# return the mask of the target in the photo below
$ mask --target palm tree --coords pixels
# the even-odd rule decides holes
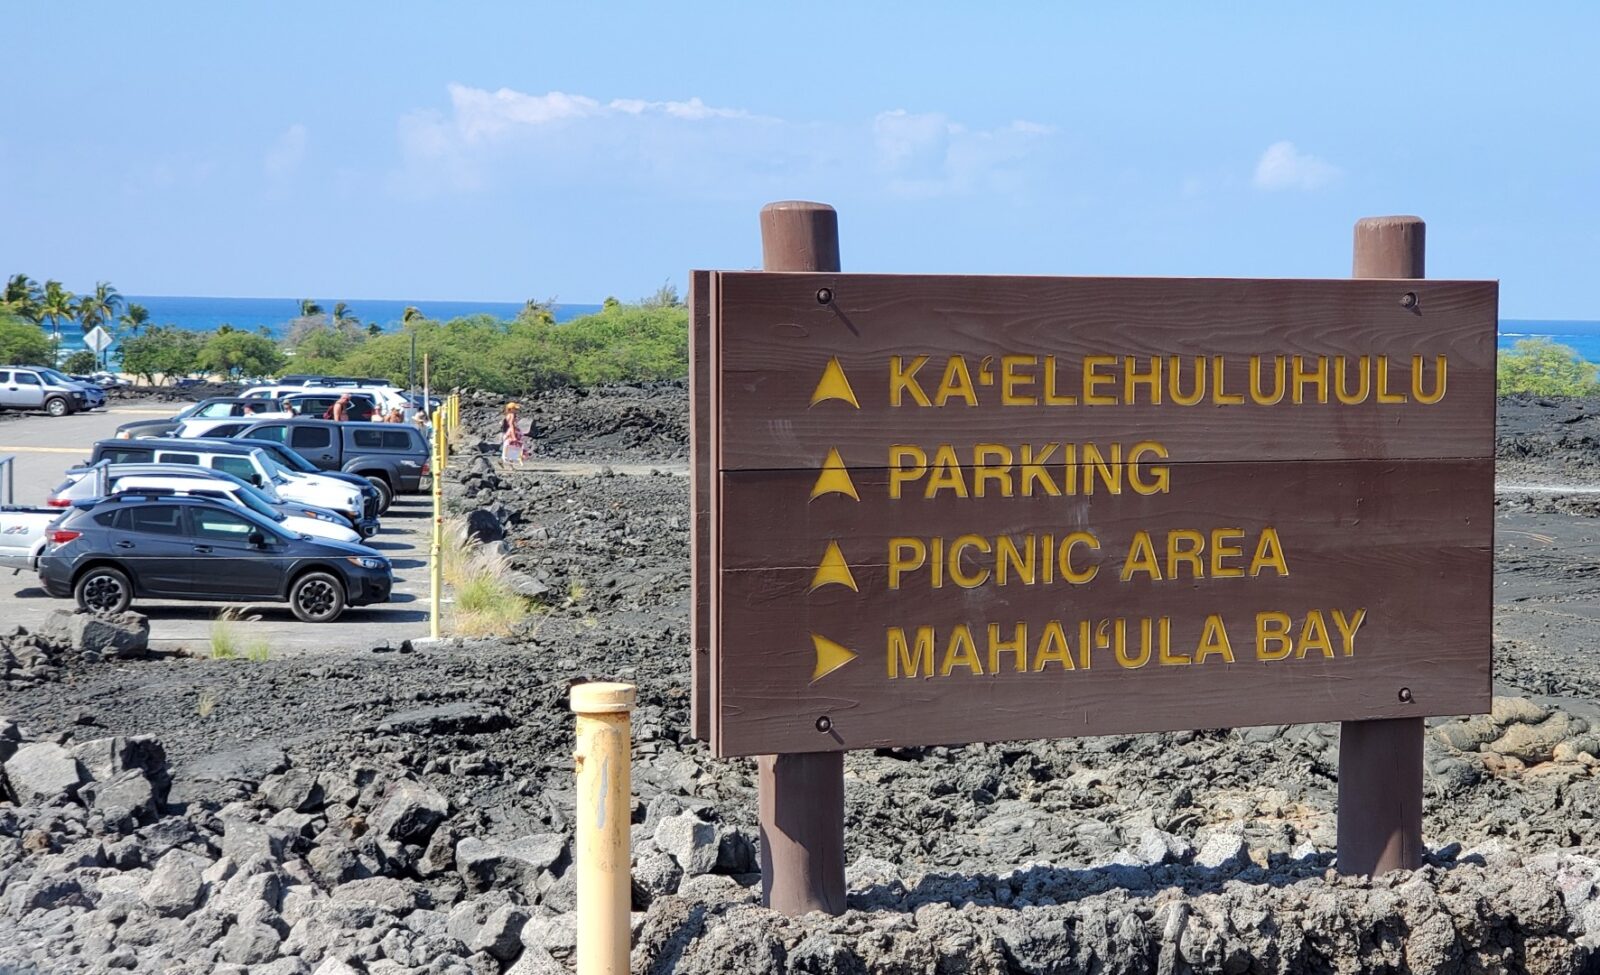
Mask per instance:
[[[415,306],[406,306],[402,315],[402,324],[405,325],[424,318],[423,312]]]
[[[83,317],[80,323],[86,333],[96,325],[111,324],[120,309],[125,303],[117,289],[108,282],[96,282],[94,294],[80,299],[80,312]]]
[[[53,356],[59,360],[60,324],[62,319],[72,319],[75,313],[74,296],[72,292],[65,290],[60,281],[48,280],[45,284],[40,305],[40,318],[51,322],[53,338]]]
[[[300,302],[300,317],[305,318],[313,317],[324,314],[324,310],[322,306],[312,299],[302,299]]]
[[[133,333],[137,333],[147,326],[149,319],[149,314],[146,308],[136,303],[128,303],[118,321],[119,325]]]
[[[346,302],[340,301],[335,304],[332,313],[333,323],[337,326],[343,326],[347,325],[354,326],[359,325],[359,318],[352,313]]]
[[[40,317],[39,307],[42,296],[38,283],[25,274],[14,274],[8,280],[0,299],[0,309],[37,323]]]

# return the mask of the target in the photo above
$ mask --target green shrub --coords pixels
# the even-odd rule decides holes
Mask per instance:
[[[52,351],[51,338],[38,325],[10,315],[0,314],[0,364],[9,365],[38,364],[48,362]]]
[[[1497,391],[1501,394],[1525,392],[1540,395],[1592,396],[1600,393],[1600,367],[1583,359],[1575,349],[1544,338],[1519,339],[1510,351],[1503,350],[1499,353],[1497,365]]]

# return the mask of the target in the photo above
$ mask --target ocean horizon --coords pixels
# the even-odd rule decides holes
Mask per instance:
[[[151,324],[176,326],[191,331],[212,331],[224,324],[250,332],[265,327],[274,338],[281,338],[285,327],[299,315],[299,299],[124,295],[125,301],[146,307]],[[482,313],[507,320],[522,311],[523,303],[455,300],[347,299],[350,312],[364,325],[375,323],[388,332],[399,327],[405,308],[417,306],[427,318],[443,321]],[[1557,320],[1501,319],[1498,324],[1498,348],[1507,350],[1525,338],[1543,338],[1574,348],[1586,361],[1600,363],[1600,320]],[[601,311],[600,304],[558,303],[552,307],[558,323]],[[70,322],[62,327],[61,348],[63,356],[84,347],[80,330]],[[324,311],[331,312],[334,302],[323,302]]]
[[[265,327],[274,338],[281,338],[285,327],[299,315],[300,300],[288,298],[244,298],[224,297],[124,295],[124,302],[142,305],[148,312],[151,325],[173,325],[189,331],[213,331],[223,324],[251,332]],[[523,308],[523,303],[452,300],[349,299],[344,302],[363,326],[375,323],[388,332],[399,328],[406,307],[415,306],[428,318],[443,321],[483,313],[504,319],[515,317]],[[601,304],[559,303],[552,306],[556,321],[563,322],[600,311]],[[63,356],[84,347],[81,330],[74,323],[62,323],[61,348]],[[325,312],[331,314],[335,301],[319,301]]]

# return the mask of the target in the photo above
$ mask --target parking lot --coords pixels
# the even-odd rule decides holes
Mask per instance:
[[[238,629],[247,637],[266,639],[274,652],[369,649],[427,636],[428,575],[426,562],[432,501],[425,495],[401,495],[383,517],[383,530],[366,544],[384,553],[393,563],[395,582],[393,599],[387,604],[347,609],[337,622],[307,625],[295,619],[286,603],[250,604]],[[113,405],[110,409],[58,418],[36,415],[0,417],[0,456],[14,456],[16,505],[42,505],[48,492],[63,480],[63,471],[87,459],[96,440],[111,437],[121,423],[172,415],[182,404]],[[161,650],[186,649],[203,653],[209,648],[212,623],[225,604],[136,599],[133,609],[150,617],[152,645]],[[0,625],[38,626],[52,610],[75,608],[73,601],[48,597],[32,573],[0,573]]]

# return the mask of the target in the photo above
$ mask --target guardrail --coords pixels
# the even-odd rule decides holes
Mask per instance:
[[[433,500],[433,526],[430,549],[430,639],[440,638],[441,622],[442,562],[441,558],[443,525],[442,486],[452,448],[460,436],[460,395],[452,392],[432,414],[433,443],[431,495]]]
[[[14,504],[15,471],[14,462],[14,455],[0,456],[0,503],[8,505]]]

